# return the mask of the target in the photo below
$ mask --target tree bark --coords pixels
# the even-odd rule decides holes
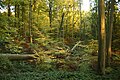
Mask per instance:
[[[10,0],[8,0],[8,25],[10,28],[10,21],[11,11],[10,6],[11,8],[10,4]]]
[[[17,5],[15,3],[15,21],[14,26],[16,29],[16,23],[17,11]]]
[[[26,38],[26,29],[24,24],[25,14],[25,4],[23,0],[22,1],[22,34],[23,38]]]
[[[105,54],[106,48],[105,50],[106,46],[106,38],[105,25],[105,11],[104,0],[98,0],[98,8],[99,22],[98,35],[99,36],[98,39],[98,44],[99,42],[98,47],[99,47],[98,54],[98,73],[104,75],[105,73]]]
[[[72,18],[73,16],[72,21],[72,40],[74,37],[74,28],[75,24],[74,26],[75,13],[74,10],[75,12],[75,1],[73,0],[73,7],[72,14],[73,14]]]
[[[32,0],[30,0],[29,5],[29,43],[32,43],[32,32],[31,34],[32,30],[31,32],[32,26]]]
[[[10,6],[11,8],[10,4],[10,0],[8,2],[8,17],[12,16],[11,15],[11,13]]]
[[[52,0],[49,0],[49,17],[50,25],[50,29],[52,26]]]
[[[4,57],[2,58],[6,57],[10,60],[28,60],[37,59],[38,55],[32,54],[0,54],[0,57]]]
[[[20,5],[18,4],[17,12],[18,22],[18,28],[20,31],[20,18],[19,20],[20,16]]]
[[[106,66],[109,67],[110,65],[111,59],[110,61],[111,54],[111,50],[112,36],[112,31],[113,27],[114,15],[114,0],[111,0],[110,8],[111,12],[110,10],[110,16],[108,24],[108,29],[107,33],[108,31],[107,35],[108,39],[107,37],[107,44],[106,51],[107,51],[106,54],[107,52],[106,57]]]
[[[59,35],[61,39],[62,37],[63,29],[64,17],[65,13],[63,11],[61,18],[62,16],[60,25],[59,30]]]
[[[80,21],[79,26],[80,32],[79,36],[80,34],[80,40],[82,40],[81,33],[82,23],[81,19],[82,21],[82,17],[81,8],[81,0],[80,0],[79,5],[80,11],[80,15],[79,13],[80,17]]]

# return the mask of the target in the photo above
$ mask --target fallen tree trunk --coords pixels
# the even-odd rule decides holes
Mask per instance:
[[[40,57],[38,55],[34,54],[0,54],[0,57],[4,57],[2,58],[6,57],[10,60],[28,60],[37,59],[37,57]]]
[[[70,51],[73,52],[73,50],[82,42],[80,41],[76,43]]]

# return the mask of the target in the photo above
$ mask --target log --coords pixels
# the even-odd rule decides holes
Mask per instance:
[[[71,50],[72,53],[73,51],[73,50],[82,42],[80,41],[76,43]]]
[[[30,60],[37,59],[37,57],[40,57],[38,55],[34,54],[0,54],[0,57],[4,57],[2,58],[6,57],[10,60]]]

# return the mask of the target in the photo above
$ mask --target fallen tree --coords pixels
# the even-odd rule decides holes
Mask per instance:
[[[36,54],[0,54],[0,57],[4,58],[5,57],[6,57],[10,60],[30,60],[37,59],[39,56]]]
[[[82,42],[80,41],[78,41],[73,47],[70,51],[73,52],[76,47]]]

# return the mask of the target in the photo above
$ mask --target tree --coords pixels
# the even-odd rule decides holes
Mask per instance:
[[[79,24],[80,29],[80,33],[81,32],[82,20],[82,15],[81,10],[82,0],[79,1],[79,5],[80,15],[80,24],[79,22],[80,26]],[[80,35],[81,38],[81,33]]]
[[[22,0],[22,26],[23,30],[22,28],[22,34],[25,39],[26,36],[26,29],[24,24],[25,14],[25,4],[24,0]]]
[[[72,14],[73,15],[72,18],[73,16],[72,21],[72,38],[74,38],[74,25],[75,27],[74,23],[75,19],[74,21],[75,17],[75,2],[76,1],[72,0],[73,1],[73,5]]]
[[[98,36],[98,44],[99,48],[98,53],[98,70],[99,74],[105,74],[105,54],[106,48],[105,50],[106,46],[106,39],[105,26],[105,11],[104,0],[98,0],[98,11],[99,21],[98,34],[99,38]]]
[[[11,9],[10,6],[11,8],[10,1],[11,0],[8,0],[8,25],[10,28],[10,19],[11,13]]]
[[[110,63],[111,51],[112,37],[112,33],[114,18],[113,20],[114,14],[114,0],[111,0],[110,7],[110,16],[108,24],[108,28],[107,31],[108,29],[107,33],[107,37],[108,37],[106,41],[107,42],[106,47],[107,45],[106,50],[106,65],[109,66],[110,66]],[[108,17],[109,17],[109,16],[108,15]]]
[[[49,0],[49,17],[50,25],[50,29],[52,26],[52,12],[53,4],[53,0]]]
[[[32,0],[30,0],[29,5],[29,42],[32,43],[32,35],[31,31],[32,27]]]
[[[98,17],[98,0],[94,0],[94,2],[91,0],[90,7],[91,5],[91,13],[92,11],[91,18],[91,24],[92,22],[91,27],[92,37],[95,39],[97,39],[97,35],[98,31],[97,32],[98,23],[98,19],[97,21]],[[93,5],[94,5],[94,6],[93,7]]]
[[[63,25],[64,23],[64,19],[65,13],[63,11],[61,18],[61,20],[59,30],[59,37],[62,38],[62,36],[64,41],[64,33],[63,35],[64,31]]]
[[[12,16],[11,15],[11,11],[10,6],[11,8],[10,4],[10,0],[8,0],[8,17]]]
[[[119,47],[120,41],[120,26],[119,28],[120,22],[120,17],[119,19],[120,13],[120,9],[118,5],[120,4],[120,0],[118,0],[117,2],[116,0],[114,7],[115,5],[114,12],[114,24],[112,25],[114,25],[113,29],[112,40],[112,50],[117,51],[119,51],[120,49],[120,45]]]

